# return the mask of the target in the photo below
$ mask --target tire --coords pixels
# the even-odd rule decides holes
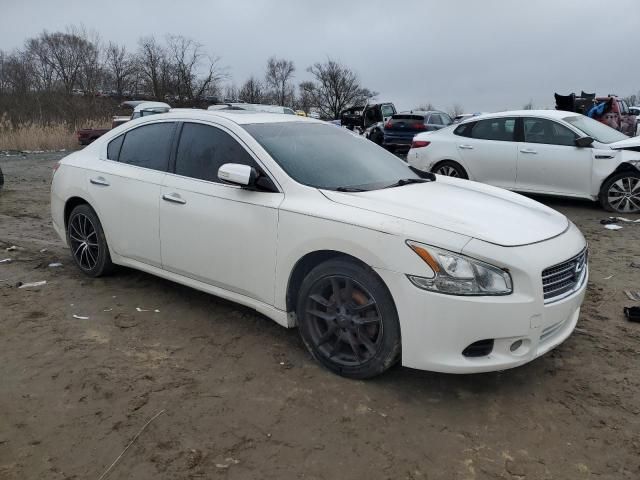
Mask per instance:
[[[432,168],[432,173],[464,179],[468,179],[467,173],[461,165],[454,161],[449,160],[445,160],[438,163]]]
[[[100,222],[94,210],[87,204],[82,204],[75,207],[69,216],[67,228],[67,240],[74,261],[80,270],[88,276],[93,277],[99,277],[111,273],[114,267],[110,255],[105,235]]]
[[[600,190],[599,199],[601,204],[604,209],[610,212],[625,213],[640,213],[640,172],[631,170],[626,170],[613,175],[604,181]]]
[[[378,145],[382,145],[382,144],[384,137],[383,133],[378,129],[374,129],[370,134],[369,139],[373,142]]]
[[[343,257],[324,262],[313,269],[303,280],[297,301],[297,315],[300,334],[306,347],[314,358],[330,371],[348,378],[361,379],[373,377],[384,372],[399,360],[401,348],[401,339],[398,315],[391,295],[381,279],[370,268]]]

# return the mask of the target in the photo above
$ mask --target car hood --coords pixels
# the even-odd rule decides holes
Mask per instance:
[[[554,237],[564,232],[568,227],[568,219],[558,212],[528,198],[505,190],[471,181],[439,176],[435,182],[414,184],[365,192],[352,193],[322,190],[326,197],[335,202],[443,229],[502,246],[516,246],[534,243]]]
[[[627,139],[609,144],[607,145],[612,149],[618,150],[621,149],[633,149],[635,150],[640,149],[640,137],[632,137]]]

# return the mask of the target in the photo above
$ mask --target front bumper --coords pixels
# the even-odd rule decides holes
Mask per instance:
[[[557,238],[536,244],[522,247],[501,247],[485,244],[486,250],[492,251],[493,257],[500,251],[511,260],[525,259],[523,269],[510,268],[514,281],[514,291],[511,295],[476,297],[448,295],[422,290],[411,284],[404,274],[383,269],[376,269],[391,291],[400,318],[402,341],[402,364],[412,368],[449,373],[473,373],[508,369],[522,365],[548,352],[568,338],[576,326],[587,286],[588,270],[581,285],[570,295],[555,302],[545,304],[543,299],[541,273],[546,268],[569,258],[584,248],[584,238],[574,226],[569,231]],[[488,355],[480,357],[468,357],[461,354],[466,347],[476,342],[489,339],[494,340],[493,348]],[[476,259],[484,242],[476,242]],[[512,344],[521,340],[520,346],[512,351]]]

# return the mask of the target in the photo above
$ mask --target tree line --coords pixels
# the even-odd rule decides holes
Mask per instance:
[[[58,32],[43,31],[36,37],[27,39],[22,47],[9,51],[0,51],[0,98],[9,96],[24,98],[35,95],[54,95],[62,99],[74,96],[149,99],[159,100],[182,106],[200,106],[218,101],[276,104],[306,111],[315,110],[324,118],[338,118],[340,111],[348,107],[364,103],[376,97],[377,93],[363,86],[357,74],[347,66],[332,58],[312,64],[305,69],[310,79],[296,83],[297,68],[293,61],[275,56],[268,59],[261,73],[252,75],[238,86],[231,79],[220,57],[207,52],[203,45],[187,37],[179,35],[167,35],[161,38],[153,36],[139,38],[135,51],[112,41],[105,42],[96,34],[74,26]]]

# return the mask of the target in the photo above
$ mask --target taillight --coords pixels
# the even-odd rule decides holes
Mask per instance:
[[[422,122],[417,122],[412,125],[412,127],[413,129],[418,130],[426,130],[426,127],[424,123]]]
[[[54,175],[59,168],[60,166],[60,161],[59,161],[55,163],[53,167],[53,171],[52,175]]]
[[[413,140],[411,146],[412,150],[414,148],[420,148],[428,146],[430,143],[430,141],[417,140]]]
[[[390,120],[385,123],[384,128],[389,129],[391,129],[392,128],[392,124],[391,120]]]

